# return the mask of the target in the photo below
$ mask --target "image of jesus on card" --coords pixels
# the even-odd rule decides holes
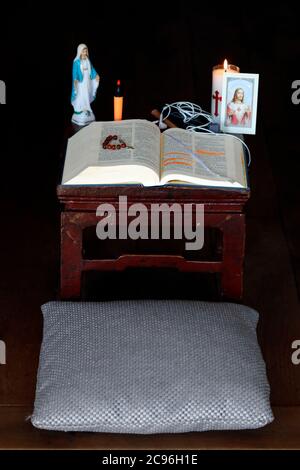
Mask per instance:
[[[245,93],[243,88],[236,88],[233,96],[231,101],[227,105],[226,118],[226,122],[227,126],[243,126],[247,127],[251,126],[251,109],[249,105],[245,101]]]

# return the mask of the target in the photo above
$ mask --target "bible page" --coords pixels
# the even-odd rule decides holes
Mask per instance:
[[[164,132],[162,139],[161,162],[161,184],[172,181],[178,181],[201,185],[218,186],[246,187],[247,183],[243,160],[244,157],[242,145],[238,140],[231,136],[221,134],[217,135],[192,132],[180,129],[171,129]]]
[[[149,186],[158,184],[160,168],[160,131],[155,124],[145,120],[126,120],[120,121],[95,122],[81,130],[70,139],[76,138],[76,145],[68,143],[65,170],[68,161],[79,162],[84,160],[85,168],[78,172],[80,168],[76,164],[71,176],[64,171],[63,184],[123,184],[137,183]],[[103,148],[106,142],[115,146],[115,149]]]

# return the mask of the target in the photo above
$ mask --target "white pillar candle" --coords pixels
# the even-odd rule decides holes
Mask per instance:
[[[211,112],[216,122],[220,123],[220,119],[222,98],[223,93],[222,89],[223,77],[224,73],[228,72],[233,73],[239,73],[240,71],[239,67],[231,64],[228,64],[226,58],[223,65],[217,65],[213,67],[212,76],[212,85],[211,108]]]

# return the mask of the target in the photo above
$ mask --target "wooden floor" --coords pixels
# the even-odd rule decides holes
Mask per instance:
[[[165,448],[216,449],[238,448],[257,449],[300,448],[300,367],[291,363],[291,342],[300,338],[300,253],[299,249],[300,227],[299,211],[300,193],[299,180],[300,154],[297,142],[297,111],[290,104],[290,81],[299,77],[290,77],[286,71],[292,69],[293,53],[300,48],[300,42],[292,18],[282,6],[282,11],[268,13],[269,22],[277,25],[266,37],[264,15],[247,20],[243,14],[238,27],[230,15],[225,18],[208,16],[199,29],[197,17],[189,13],[156,20],[149,28],[138,26],[139,44],[135,46],[130,69],[121,61],[126,70],[127,86],[125,118],[150,118],[150,110],[159,103],[184,99],[200,103],[209,110],[211,57],[224,58],[230,49],[231,60],[241,66],[242,71],[259,72],[261,76],[259,121],[257,135],[246,138],[253,154],[250,172],[252,194],[247,209],[247,230],[244,303],[257,309],[260,314],[258,333],[271,387],[271,400],[276,420],[264,429],[239,432],[218,432],[155,436],[138,436],[47,432],[34,429],[26,418],[32,411],[42,330],[41,303],[57,298],[59,277],[59,209],[55,195],[56,180],[61,162],[59,155],[63,131],[63,116],[72,110],[66,107],[67,96],[61,96],[60,88],[69,86],[62,80],[54,83],[54,90],[61,99],[57,112],[62,116],[55,126],[36,123],[43,131],[30,134],[30,144],[26,148],[26,159],[22,158],[22,141],[28,139],[28,130],[21,130],[17,145],[21,154],[14,192],[5,180],[1,189],[2,240],[0,251],[2,272],[0,288],[0,338],[7,343],[7,364],[0,367],[0,448],[19,449],[73,448],[96,449],[161,449]],[[144,274],[102,275],[98,280],[99,298],[161,297],[164,274],[150,271]],[[165,296],[175,298],[213,298],[214,293],[208,278],[171,273]],[[107,119],[111,95],[106,95],[105,74],[103,88],[94,108],[98,119]],[[227,40],[207,42],[212,20],[224,34]],[[282,114],[292,116],[291,122],[280,121],[274,110],[273,96],[274,88],[279,91],[276,102]],[[102,49],[103,73],[109,68],[109,53]],[[125,47],[129,48],[133,33],[127,34],[124,28]],[[9,146],[8,171],[12,170],[14,163]],[[253,38],[242,42],[236,41],[236,25],[239,37]],[[13,139],[11,127],[6,138]],[[62,33],[55,41],[66,40]],[[47,28],[41,34],[52,36]],[[19,28],[26,28],[19,17]],[[40,172],[30,173],[38,167]],[[296,171],[290,172],[291,164]]]

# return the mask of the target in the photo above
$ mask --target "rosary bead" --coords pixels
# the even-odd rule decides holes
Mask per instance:
[[[127,144],[124,141],[124,140],[119,137],[117,136],[119,135],[110,135],[106,137],[102,144],[103,149],[114,150],[118,150],[122,149],[127,148]],[[118,141],[114,144],[110,143],[113,141]],[[128,148],[133,148],[131,147],[130,147]]]

